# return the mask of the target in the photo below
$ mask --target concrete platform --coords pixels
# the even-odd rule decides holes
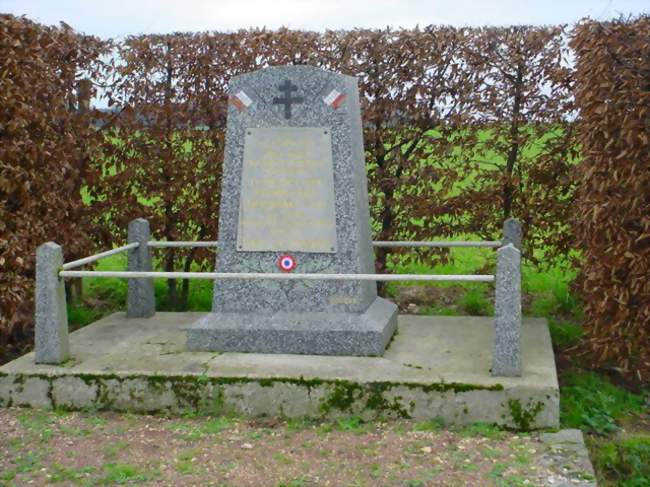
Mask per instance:
[[[382,357],[321,356],[243,353],[192,352],[186,350],[185,329],[200,318],[204,313],[159,313],[148,319],[127,319],[124,313],[115,313],[70,335],[72,360],[61,366],[35,365],[33,352],[0,367],[0,406],[59,407],[74,409],[90,408],[140,412],[162,412],[181,413],[189,410],[217,414],[235,413],[246,416],[331,417],[358,415],[367,419],[375,417],[407,417],[423,420],[439,417],[451,423],[491,422],[519,429],[553,428],[559,425],[559,392],[553,353],[547,323],[542,319],[524,319],[521,378],[492,377],[490,373],[493,325],[493,318],[399,315],[397,334]]]

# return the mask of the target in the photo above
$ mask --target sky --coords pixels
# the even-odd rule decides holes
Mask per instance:
[[[26,16],[33,20],[46,24],[58,24],[61,20],[81,32],[106,38],[122,38],[128,35],[210,30],[229,31],[251,27],[308,29],[320,31],[328,29],[400,27],[412,27],[416,25],[443,24],[458,26],[573,23],[586,16],[599,20],[606,20],[614,17],[650,13],[650,0],[156,0],[0,0],[0,12]]]

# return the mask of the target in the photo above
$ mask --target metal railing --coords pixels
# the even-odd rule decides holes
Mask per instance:
[[[84,258],[62,264],[62,268],[64,271],[82,266],[91,263],[98,261],[103,258],[127,251],[135,248],[139,247],[140,243],[138,242],[133,242],[120,247],[119,247],[103,252]]]
[[[129,282],[127,301],[127,316],[146,317],[155,314],[155,301],[152,282],[153,278],[196,279],[307,280],[369,281],[480,282],[496,282],[495,305],[495,336],[492,373],[496,375],[520,375],[520,333],[521,325],[520,266],[521,226],[515,219],[505,221],[503,241],[373,241],[373,247],[397,248],[472,247],[497,249],[497,275],[394,274],[290,273],[229,272],[164,272],[151,270],[151,248],[178,248],[183,247],[218,248],[218,241],[150,241],[149,223],[143,219],[136,219],[129,224],[129,244],[64,264],[62,248],[50,241],[37,249],[35,354],[37,363],[63,363],[69,355],[67,312],[63,278],[103,277],[126,278]],[[107,257],[128,251],[128,271],[103,271],[71,270]]]
[[[352,281],[457,281],[482,282],[494,282],[495,275],[445,275],[409,274],[339,274],[317,273],[253,273],[249,272],[231,273],[207,272],[176,272],[154,271],[61,271],[58,276],[75,278],[84,277],[144,278],[193,279],[206,279],[210,280],[223,279],[286,280],[329,280]]]
[[[502,241],[373,241],[372,246],[378,248],[419,247],[442,248],[465,247],[480,247],[497,248],[502,246]],[[203,248],[218,248],[220,242],[216,241],[147,241],[148,247],[157,248],[202,247]]]

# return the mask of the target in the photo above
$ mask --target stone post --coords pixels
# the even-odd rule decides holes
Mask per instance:
[[[65,362],[69,357],[69,348],[68,325],[64,279],[58,276],[63,264],[63,254],[61,246],[53,242],[47,242],[37,248],[36,257],[35,323],[35,363],[58,364]]]
[[[517,219],[513,218],[509,218],[504,221],[503,226],[503,238],[502,245],[507,245],[511,242],[521,253],[522,247],[522,228],[521,224]]]
[[[149,222],[145,219],[139,218],[129,222],[128,233],[128,243],[137,242],[141,244],[137,247],[128,251],[128,271],[151,271],[152,269],[150,249],[147,244],[150,239],[150,235]],[[132,318],[146,318],[155,315],[155,300],[153,284],[153,280],[149,278],[134,278],[128,280],[127,313],[127,317]]]
[[[498,249],[497,254],[496,288],[495,297],[495,325],[492,372],[493,376],[521,376],[521,332],[522,320],[521,297],[521,263],[520,252],[512,242]]]

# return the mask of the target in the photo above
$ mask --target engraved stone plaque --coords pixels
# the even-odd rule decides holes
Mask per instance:
[[[320,253],[336,253],[336,228],[332,155],[331,130],[327,127],[275,127],[271,128],[247,128],[245,135],[237,241],[237,251],[296,251]]]

